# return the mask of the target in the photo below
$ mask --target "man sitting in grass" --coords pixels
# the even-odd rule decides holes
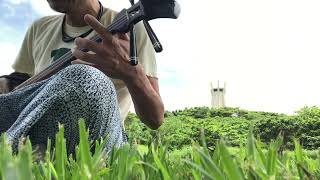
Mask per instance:
[[[107,150],[114,146],[119,146],[127,142],[122,123],[128,112],[132,100],[137,114],[143,123],[153,129],[157,129],[163,123],[164,107],[159,92],[154,51],[151,43],[141,23],[136,26],[139,63],[137,66],[131,66],[128,59],[129,39],[127,34],[118,34],[113,36],[104,29],[112,22],[117,13],[110,9],[104,8],[98,0],[48,0],[50,7],[61,14],[42,18],[34,22],[28,30],[19,53],[13,65],[15,73],[0,77],[0,133],[6,132],[8,142],[13,144],[13,149],[17,151],[19,139],[28,135],[33,145],[45,145],[48,138],[54,139],[59,123],[64,124],[68,153],[73,153],[79,140],[78,133],[78,119],[84,118],[89,129],[91,141],[108,137]],[[39,73],[70,50],[77,59],[70,65],[47,79],[14,91],[11,90],[26,79]],[[101,44],[88,40],[97,33],[103,40]],[[86,53],[79,50],[84,48],[91,51]]]

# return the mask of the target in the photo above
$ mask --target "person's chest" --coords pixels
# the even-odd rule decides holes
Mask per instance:
[[[74,42],[67,43],[62,40],[62,31],[61,27],[62,19],[41,28],[37,32],[37,36],[33,44],[32,54],[33,56],[35,69],[35,75],[42,71],[48,67],[53,63],[62,59],[68,52],[72,51],[75,47]],[[122,89],[126,87],[125,83],[123,81],[116,79],[111,79],[115,86],[116,90]],[[96,35],[96,33],[92,32],[85,38],[89,39]]]

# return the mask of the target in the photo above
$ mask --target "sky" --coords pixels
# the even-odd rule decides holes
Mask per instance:
[[[222,83],[226,82],[226,93],[225,98],[227,107],[238,107],[244,109],[258,111],[266,111],[291,114],[305,106],[320,106],[319,64],[320,60],[320,22],[320,0],[270,0],[266,1],[260,0],[199,0],[195,1],[185,0],[179,0],[182,11],[178,20],[167,19],[155,20],[150,23],[164,47],[164,51],[157,56],[160,91],[166,110],[183,109],[187,107],[204,106],[210,106],[211,101],[210,86],[211,81],[216,86],[218,79]],[[0,74],[7,74],[12,72],[11,66],[18,52],[25,33],[29,25],[35,20],[43,16],[55,14],[50,9],[45,0],[0,0],[0,47],[2,51]],[[104,6],[118,11],[129,6],[129,0],[101,0]]]

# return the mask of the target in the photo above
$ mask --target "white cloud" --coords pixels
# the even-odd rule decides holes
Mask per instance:
[[[4,18],[6,18],[11,17],[15,15],[15,11],[14,7],[11,6],[13,5],[6,4],[2,5],[8,10],[8,13],[4,14],[3,17]]]
[[[28,0],[5,0],[3,1],[11,4],[16,5],[17,5],[28,2]]]
[[[0,43],[0,49],[2,50],[1,54],[1,58],[0,75],[4,75],[7,74],[12,73],[13,69],[12,71],[11,65],[13,61],[16,57],[17,52],[18,50],[16,45],[11,43]]]

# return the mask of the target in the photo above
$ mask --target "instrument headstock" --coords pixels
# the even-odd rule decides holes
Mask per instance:
[[[180,6],[178,2],[174,0],[141,0],[142,6],[143,4],[145,20],[149,21],[150,20],[161,18],[166,18],[177,19],[179,16],[181,11]]]
[[[155,19],[163,18],[167,18],[176,19],[179,17],[181,9],[179,3],[174,0],[141,0],[135,4],[131,7],[127,9],[124,9],[120,12],[119,13],[114,20],[112,25],[108,28],[108,31],[112,33],[125,33],[129,32],[130,28],[135,24],[142,20],[146,20],[147,21]]]

